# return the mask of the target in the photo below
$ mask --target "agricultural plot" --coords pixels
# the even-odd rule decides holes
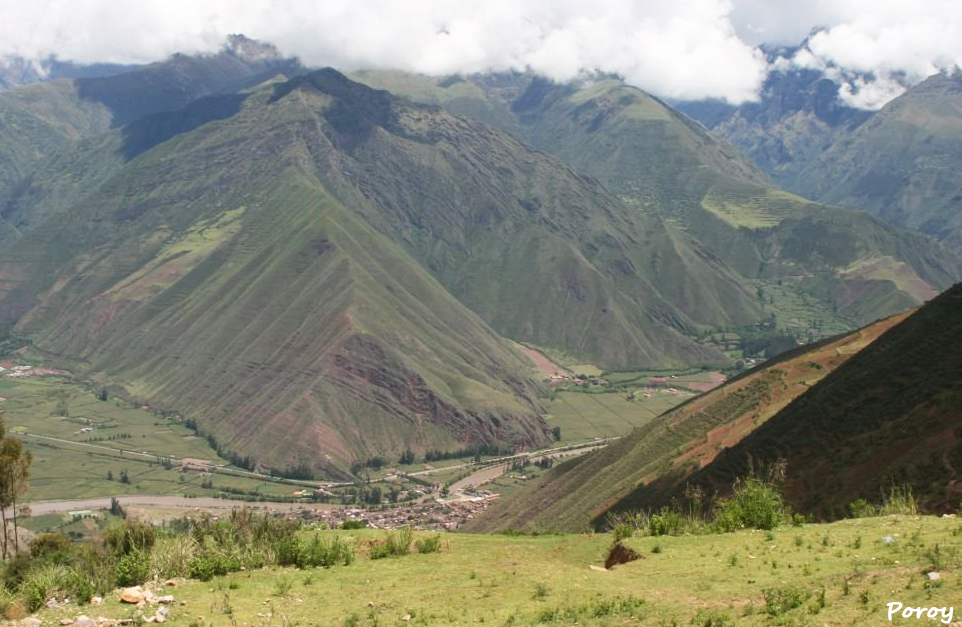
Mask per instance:
[[[126,494],[214,496],[226,489],[270,496],[288,496],[293,488],[276,482],[218,474],[184,473],[177,470],[176,460],[188,458],[226,465],[202,438],[177,422],[116,399],[100,400],[94,392],[78,384],[63,379],[44,377],[0,381],[0,408],[6,428],[18,435],[34,455],[29,482],[30,501],[80,498]],[[165,465],[151,456],[171,458],[175,463]]]
[[[657,390],[648,399],[641,393],[635,394],[635,400],[627,400],[625,393],[594,393],[558,392],[549,406],[547,421],[550,427],[560,426],[561,430],[561,444],[583,442],[598,438],[623,436],[636,427],[645,425],[659,415],[691,397],[691,395]]]

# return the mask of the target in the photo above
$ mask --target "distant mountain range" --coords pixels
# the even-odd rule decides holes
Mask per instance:
[[[515,342],[531,344],[565,359],[611,369],[732,366],[734,360],[709,339],[718,330],[809,340],[917,306],[962,278],[960,259],[929,238],[895,228],[864,213],[814,203],[775,188],[769,176],[731,146],[656,98],[611,79],[562,86],[525,73],[436,78],[389,72],[310,71],[270,46],[237,36],[216,55],[184,56],[106,76],[48,80],[0,93],[0,324],[7,334],[77,376],[192,419],[233,459],[277,469],[309,467],[328,476],[345,478],[351,463],[410,450],[535,447],[550,440],[542,403],[545,390]]]
[[[684,500],[686,485],[702,485],[705,494],[728,494],[735,480],[780,459],[787,460],[786,494],[790,503],[804,513],[831,519],[849,514],[846,506],[859,497],[878,503],[892,486],[909,485],[926,508],[954,510],[962,492],[962,431],[962,349],[962,285],[958,285],[913,313],[901,314],[853,332],[787,353],[667,413],[623,439],[595,453],[566,462],[523,491],[499,501],[470,526],[475,530],[534,528],[574,531],[605,526],[608,513],[653,510]]]
[[[837,85],[815,70],[794,70],[772,73],[765,82],[759,102],[732,107],[715,102],[676,102],[679,109],[706,125],[712,132],[731,141],[784,188],[821,202],[867,211],[896,226],[911,228],[940,240],[957,250],[962,249],[962,100],[962,74],[937,74],[911,88],[876,112],[856,110],[840,103]]]

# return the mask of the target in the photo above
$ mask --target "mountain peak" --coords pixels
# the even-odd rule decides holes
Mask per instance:
[[[256,40],[248,37],[242,34],[231,34],[228,37],[223,49],[228,53],[248,62],[265,61],[278,61],[284,59],[280,52],[274,45]]]

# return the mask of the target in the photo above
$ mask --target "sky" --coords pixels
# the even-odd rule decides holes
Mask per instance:
[[[618,74],[634,85],[665,98],[683,100],[718,98],[734,104],[755,100],[768,72],[800,67],[818,69],[840,84],[842,100],[853,106],[875,110],[927,76],[962,65],[962,1],[956,0],[629,0],[117,0],[0,0],[0,58],[13,55],[36,61],[55,56],[64,61],[138,63],[160,60],[175,52],[200,53],[219,50],[228,34],[239,33],[275,44],[284,54],[298,56],[306,65],[346,69],[389,68],[440,75],[501,70],[533,70],[560,82],[601,72]],[[796,46],[814,32],[803,50],[770,64],[759,48],[762,43]]]

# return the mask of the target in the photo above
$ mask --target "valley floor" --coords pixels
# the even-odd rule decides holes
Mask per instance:
[[[601,568],[611,541],[611,534],[525,536],[442,534],[442,552],[369,560],[369,545],[385,533],[371,530],[304,533],[338,534],[354,544],[356,558],[353,565],[314,570],[273,569],[239,572],[207,582],[183,581],[158,593],[176,597],[166,621],[177,627],[292,626],[497,625],[693,625],[704,626],[759,625],[838,626],[861,625],[936,625],[938,619],[887,619],[887,603],[897,602],[906,607],[954,607],[953,621],[962,620],[962,521],[952,518],[893,516],[782,528],[773,532],[749,531],[720,535],[632,538],[626,541],[642,558],[607,571]],[[136,610],[113,593],[97,608],[69,604],[37,614],[46,626],[83,614],[115,620],[132,616]],[[157,608],[144,608],[147,616]]]

